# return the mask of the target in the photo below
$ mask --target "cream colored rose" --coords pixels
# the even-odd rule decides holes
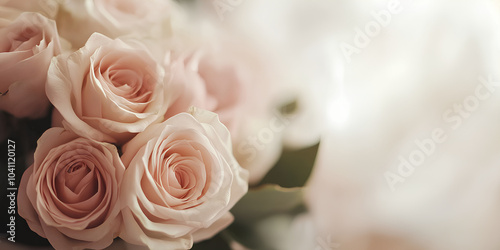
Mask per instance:
[[[193,96],[192,105],[217,113],[222,123],[230,130],[232,137],[237,137],[237,134],[241,128],[240,124],[243,120],[245,115],[251,110],[250,106],[254,107],[258,105],[250,105],[254,89],[251,88],[253,78],[251,75],[251,70],[244,60],[228,55],[222,51],[198,50],[185,58],[185,72],[190,75],[186,77],[186,91],[185,96]]]
[[[114,38],[125,35],[145,37],[161,37],[164,33],[168,33],[170,30],[172,15],[179,11],[174,1],[167,0],[67,0],[62,6],[62,10],[57,20],[59,25],[61,35],[70,41],[76,49],[81,47],[92,33],[98,32],[110,37]]]
[[[177,61],[181,61],[182,65],[176,65],[179,69],[173,79],[185,88],[169,111],[184,112],[192,105],[216,113],[221,121],[230,131],[235,156],[241,166],[250,171],[250,183],[257,183],[274,164],[280,155],[282,134],[288,122],[282,117],[278,117],[277,111],[273,112],[279,101],[270,94],[274,92],[273,79],[278,79],[266,67],[270,65],[259,56],[260,51],[251,46],[233,45],[228,43],[223,39],[211,41],[211,37],[205,38],[199,40],[208,40],[207,44],[194,46],[197,49],[181,49],[182,53],[173,56]]]
[[[116,147],[110,144],[97,142],[83,138],[61,128],[51,128],[42,135],[38,142],[38,146],[35,152],[33,165],[27,169],[22,178],[18,196],[19,214],[27,221],[30,228],[41,236],[47,238],[53,247],[57,249],[81,249],[88,248],[101,249],[109,246],[117,235],[122,221],[120,214],[119,190],[122,185],[122,178],[125,169],[119,157]]]
[[[8,112],[17,117],[21,117],[38,118],[44,116],[49,106],[49,102],[45,93],[45,85],[47,77],[47,72],[52,58],[61,52],[60,44],[55,22],[37,13],[22,13],[12,21],[7,19],[0,18],[0,109]],[[18,14],[14,11],[0,10],[0,14],[6,12],[4,17]]]
[[[120,235],[125,241],[139,245],[145,245],[152,249],[189,249],[195,241],[210,238],[232,222],[232,216],[228,211],[247,191],[248,172],[240,167],[232,154],[229,131],[219,122],[216,114],[194,108],[190,113],[181,113],[160,124],[153,124],[134,138],[124,146],[122,160],[126,167],[124,182],[128,184],[122,189],[124,226]]]
[[[163,120],[164,113],[174,98],[175,89],[170,87],[169,77],[165,78],[165,71],[153,57],[148,49],[136,43],[127,43],[119,39],[113,40],[97,33],[91,36],[85,47],[73,53],[57,57],[50,66],[46,92],[50,100],[60,114],[63,120],[63,125],[81,136],[107,142],[122,144],[154,122]]]
[[[17,10],[21,12],[36,12],[42,14],[47,17],[53,19],[55,18],[58,12],[60,2],[63,2],[63,0],[21,0],[23,1],[15,0],[0,0],[0,8],[5,7]]]

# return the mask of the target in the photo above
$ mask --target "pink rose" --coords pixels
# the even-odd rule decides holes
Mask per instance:
[[[45,85],[47,77],[47,72],[52,58],[61,52],[60,44],[55,22],[35,13],[22,13],[14,21],[4,20],[0,20],[0,109],[8,112],[17,117],[21,117],[38,118],[44,116],[49,106],[49,102],[45,94]]]
[[[46,91],[49,99],[60,114],[65,127],[84,137],[108,142],[122,144],[154,122],[163,120],[164,113],[174,98],[175,88],[169,85],[169,74],[165,77],[165,71],[146,48],[138,43],[126,42],[119,39],[113,40],[97,33],[92,35],[84,47],[71,54],[58,56],[50,66]]]
[[[167,116],[186,111],[190,106],[194,106],[211,111],[218,114],[221,122],[230,130],[235,157],[241,166],[250,171],[249,183],[258,183],[273,166],[279,158],[282,148],[283,133],[290,121],[278,116],[277,106],[283,102],[277,95],[276,83],[282,81],[274,65],[266,58],[262,58],[262,52],[249,44],[242,44],[236,45],[228,43],[224,38],[211,41],[212,37],[204,37],[199,40],[208,40],[207,44],[187,46],[183,44],[178,46],[181,53],[172,55],[176,61],[183,61],[182,65],[178,67],[173,81],[184,87],[174,105],[170,107]]]
[[[197,97],[193,99],[193,105],[209,110],[218,114],[221,121],[230,130],[233,137],[237,136],[237,133],[240,128],[240,123],[249,109],[245,110],[245,108],[249,108],[250,97],[253,90],[251,87],[253,78],[247,64],[239,58],[230,56],[225,53],[217,53],[214,51],[200,50],[190,55],[186,60],[186,68],[187,74],[192,74],[191,79],[192,82],[186,83],[190,87],[186,91],[195,92],[201,92]]]
[[[231,223],[233,218],[229,210],[247,191],[248,172],[240,167],[232,154],[230,135],[227,129],[219,122],[216,114],[192,108],[191,114],[181,113],[160,124],[153,124],[134,138],[124,146],[122,159],[126,167],[124,182],[128,184],[122,188],[122,202],[126,205],[122,211],[125,225],[122,229],[120,236],[126,241],[134,244],[147,246],[152,249],[189,249],[193,242],[209,238]]]
[[[184,69],[174,76],[175,81],[183,83],[184,90],[171,110],[185,110],[190,106],[194,106],[208,110],[218,114],[221,122],[227,127],[231,133],[234,154],[240,165],[250,172],[250,183],[258,183],[278,160],[281,153],[283,132],[290,122],[277,115],[277,107],[282,98],[277,98],[276,85],[281,79],[275,65],[269,62],[268,58],[262,58],[262,52],[249,44],[232,45],[223,39],[211,41],[204,37],[209,43],[199,46],[195,51],[183,50],[190,51],[179,56],[184,63]],[[286,95],[282,91],[280,95]]]
[[[18,195],[19,213],[26,220],[33,231],[46,238],[57,249],[63,249],[104,248],[110,245],[118,233],[121,223],[119,193],[125,168],[121,162],[116,147],[110,144],[97,142],[82,138],[61,128],[53,128],[46,131],[39,140],[34,157],[34,164],[26,170],[22,177]]]

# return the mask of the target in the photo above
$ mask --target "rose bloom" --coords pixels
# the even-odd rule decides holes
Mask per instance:
[[[119,36],[128,35],[138,37],[161,37],[163,33],[168,33],[170,29],[172,15],[178,12],[178,7],[174,1],[166,0],[68,0],[63,3],[60,14],[57,20],[60,30],[62,36],[66,38],[77,48],[81,47],[92,33],[98,32],[110,37],[115,38]]]
[[[107,142],[122,144],[130,139],[137,133],[142,131],[153,122],[163,120],[163,116],[173,98],[176,90],[169,85],[169,76],[165,79],[165,72],[163,68],[153,57],[148,50],[137,43],[127,43],[119,39],[113,40],[95,32],[84,47],[74,53],[58,56],[50,66],[46,91],[49,99],[57,110],[54,116],[54,124],[58,125],[58,120],[62,120],[63,125],[81,136]]]
[[[181,97],[183,102],[177,102],[183,106],[180,110],[185,111],[191,106],[196,106],[217,113],[221,121],[230,131],[232,137],[235,137],[240,128],[239,124],[245,116],[245,104],[249,102],[248,100],[252,78],[248,75],[248,71],[240,61],[229,58],[223,53],[214,53],[201,49],[191,53],[183,58],[184,64],[183,74],[176,74],[177,80],[183,82],[185,87]]]
[[[49,102],[45,94],[45,85],[47,77],[47,72],[52,58],[56,55],[61,53],[61,48],[55,22],[35,13],[22,13],[12,21],[5,19],[0,19],[0,110],[3,110],[17,117],[39,118],[45,115],[49,106]],[[0,10],[3,17],[9,16],[12,17],[16,15],[16,11]]]
[[[251,76],[252,71],[249,69],[250,65],[236,57],[231,57],[226,54],[213,51],[199,51],[186,60],[187,70],[191,71],[203,87],[205,91],[204,102],[203,108],[209,110],[218,114],[221,121],[231,132],[232,136],[237,136],[238,131],[241,127],[240,124],[243,120],[245,115],[245,111],[250,109],[248,103],[255,101],[251,99],[255,90],[251,88],[252,82],[255,78]],[[250,105],[255,109],[260,105]]]
[[[173,81],[184,87],[179,97],[167,113],[171,115],[176,112],[184,112],[192,105],[218,114],[220,120],[230,131],[235,156],[241,166],[250,171],[250,183],[257,183],[273,165],[279,157],[281,150],[281,136],[284,126],[280,120],[276,121],[274,112],[276,100],[272,95],[277,74],[273,66],[261,58],[261,52],[251,44],[237,45],[228,42],[224,39],[218,39],[211,41],[212,37],[204,37],[199,39],[209,41],[201,45],[193,45],[194,49],[182,47],[181,53],[172,55],[176,61],[182,62]],[[272,124],[281,128],[272,135],[271,141],[255,141],[261,131],[268,128]],[[217,32],[218,37],[224,37]]]
[[[79,137],[73,133],[60,128],[51,128],[44,133],[39,140],[34,157],[34,164],[27,169],[22,177],[18,196],[19,214],[25,219],[32,230],[48,240],[57,249],[65,249],[104,248],[110,245],[118,233],[122,220],[120,214],[119,189],[121,186],[123,174],[125,169],[119,157],[116,147],[112,144],[102,143]]]
[[[126,167],[124,182],[128,184],[121,191],[121,198],[125,206],[122,211],[125,226],[119,236],[132,244],[144,245],[152,249],[189,249],[195,241],[200,241],[211,237],[231,223],[234,217],[228,211],[247,191],[248,172],[240,167],[232,154],[229,131],[219,122],[216,114],[206,111],[193,108],[189,113],[181,113],[160,124],[154,124],[124,145],[122,160]]]

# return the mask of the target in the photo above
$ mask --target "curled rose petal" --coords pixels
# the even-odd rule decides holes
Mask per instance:
[[[250,172],[249,182],[254,184],[258,183],[277,161],[280,155],[282,148],[283,135],[290,122],[278,112],[278,108],[283,102],[283,96],[288,96],[288,91],[284,92],[277,88],[278,83],[287,81],[281,75],[283,74],[268,57],[262,58],[262,50],[249,43],[237,44],[228,42],[221,33],[215,33],[210,36],[203,36],[202,44],[192,45],[177,45],[179,53],[174,53],[172,58],[183,63],[177,67],[183,68],[174,76],[174,82],[180,82],[184,88],[175,103],[168,109],[166,118],[171,117],[167,114],[185,112],[191,105],[217,113],[221,122],[230,130],[235,157],[241,166]],[[212,37],[218,37],[215,41]]]
[[[60,128],[53,128],[46,131],[38,141],[38,146],[35,152],[34,163],[23,175],[18,195],[19,213],[28,223],[31,229],[43,237],[47,238],[56,249],[66,249],[103,248],[109,246],[117,235],[121,224],[119,191],[125,169],[119,157],[116,147],[110,144],[93,141],[79,137],[73,133]]]
[[[8,112],[17,117],[38,118],[46,114],[49,106],[49,102],[45,93],[45,85],[47,77],[47,72],[52,58],[61,52],[61,48],[55,22],[37,13],[22,13],[15,20],[11,21],[0,22],[0,109]]]
[[[142,131],[150,124],[162,120],[166,110],[175,98],[175,88],[171,87],[169,82],[164,82],[165,71],[146,48],[136,43],[127,43],[119,39],[113,40],[97,33],[90,37],[85,47],[71,54],[58,56],[50,66],[49,75],[46,91],[49,99],[60,114],[56,115],[65,127],[84,137],[114,143],[122,144],[130,139],[137,133]]]
[[[182,113],[172,117],[160,124],[152,125],[140,133],[124,146],[122,159],[126,167],[124,182],[129,183],[122,190],[121,194],[124,204],[123,212],[125,226],[119,236],[133,244],[144,245],[150,248],[186,249],[191,247],[193,242],[211,237],[231,223],[233,219],[228,210],[247,192],[248,172],[240,167],[232,154],[229,131],[220,123],[216,114],[207,111],[192,109],[190,114]]]

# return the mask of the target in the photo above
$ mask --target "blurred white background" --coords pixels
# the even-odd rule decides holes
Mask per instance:
[[[499,92],[500,26],[497,2],[479,0],[399,1],[294,1],[277,0],[273,1],[245,1],[224,14],[223,24],[228,30],[260,45],[285,73],[287,80],[281,83],[277,96],[290,95],[298,99],[298,116],[284,133],[283,142],[290,147],[301,147],[313,144],[321,137],[320,149],[313,174],[308,183],[307,199],[310,212],[297,218],[275,221],[285,225],[279,245],[284,249],[403,249],[455,250],[460,249],[500,249],[500,102]]]

